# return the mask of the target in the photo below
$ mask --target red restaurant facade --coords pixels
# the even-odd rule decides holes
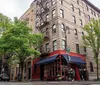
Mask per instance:
[[[64,80],[68,80],[68,69],[72,68],[75,72],[75,80],[81,80],[80,74],[80,70],[78,69],[83,68],[87,69],[86,68],[86,57],[83,55],[70,52],[70,54],[66,54],[66,52],[61,50],[56,50],[58,51],[55,51],[49,54],[49,56],[41,58],[37,58],[33,60],[33,64],[32,75],[32,79],[35,80],[51,80],[55,81],[54,80],[56,81],[58,78],[58,72],[59,74],[63,81]],[[86,81],[88,78],[88,74],[86,74],[87,78]],[[70,60],[69,62],[67,61]]]

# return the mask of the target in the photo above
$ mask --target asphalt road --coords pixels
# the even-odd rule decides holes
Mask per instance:
[[[58,82],[60,81],[56,82],[58,81],[54,82],[56,81],[52,82],[54,81],[50,82],[42,82],[38,81],[34,81],[32,82],[0,82],[0,85],[100,85],[100,82],[86,81],[88,82],[74,82],[76,81],[72,82],[66,82],[62,81]]]

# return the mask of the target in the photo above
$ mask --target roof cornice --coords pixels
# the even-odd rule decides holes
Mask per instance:
[[[100,9],[93,4],[88,0],[81,0],[83,1],[87,4],[94,9],[99,13],[100,13]]]

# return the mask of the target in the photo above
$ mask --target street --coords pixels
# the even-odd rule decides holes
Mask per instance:
[[[77,82],[73,81],[75,82],[71,82],[59,81],[61,82],[57,81],[45,82],[35,81],[33,82],[0,82],[0,85],[100,85],[100,82],[87,81],[85,82]]]

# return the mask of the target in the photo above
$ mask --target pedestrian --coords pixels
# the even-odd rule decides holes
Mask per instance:
[[[57,75],[57,78],[60,82],[62,79],[62,78],[60,74],[60,70]]]
[[[65,80],[68,80],[68,72],[66,68],[65,73]]]
[[[83,72],[81,67],[79,70],[80,75],[80,79],[83,80]]]
[[[46,69],[44,72],[44,80],[47,81],[48,75]]]
[[[87,78],[86,69],[84,67],[83,72],[83,79],[86,80],[87,80]]]
[[[74,81],[75,79],[75,72],[71,67],[70,70],[68,72],[68,80],[71,81],[69,80]]]

